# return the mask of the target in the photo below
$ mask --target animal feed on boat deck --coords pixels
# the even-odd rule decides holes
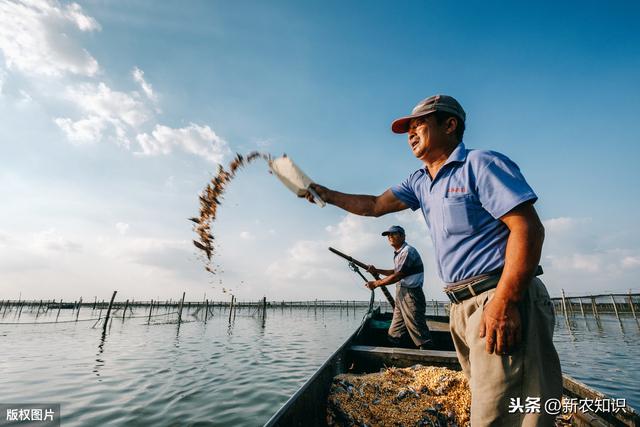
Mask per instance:
[[[447,425],[468,426],[470,422],[470,413],[471,395],[464,373],[441,367],[429,367],[416,365],[410,368],[388,368],[378,373],[364,374],[341,374],[334,378],[328,399],[327,412],[327,421],[330,426],[346,426],[357,425],[384,426]]]

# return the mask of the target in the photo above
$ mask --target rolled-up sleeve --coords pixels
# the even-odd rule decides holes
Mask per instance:
[[[536,202],[537,196],[526,181],[519,168],[515,163],[505,156],[500,155],[488,163],[478,175],[477,188],[478,197],[484,209],[490,213],[494,218],[498,219],[519,205],[525,202]]]

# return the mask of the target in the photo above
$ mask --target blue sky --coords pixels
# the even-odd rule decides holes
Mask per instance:
[[[640,108],[640,36],[634,25],[640,17],[639,6],[631,2],[518,3],[474,2],[459,4],[426,1],[388,2],[155,2],[89,1],[80,3],[0,0],[0,157],[3,163],[0,172],[0,264],[1,298],[107,298],[115,288],[123,298],[176,298],[184,290],[193,298],[229,298],[222,289],[231,289],[241,299],[367,299],[367,294],[354,275],[325,249],[330,244],[383,267],[391,264],[391,251],[378,232],[394,222],[404,225],[427,265],[426,297],[444,299],[434,266],[433,250],[421,218],[407,212],[377,219],[352,217],[333,207],[321,209],[296,199],[257,163],[245,169],[231,185],[215,226],[222,272],[214,278],[205,273],[190,240],[195,237],[186,218],[197,214],[197,196],[220,163],[227,164],[233,153],[260,150],[291,156],[317,182],[345,192],[379,194],[420,167],[402,137],[390,133],[390,122],[430,94],[445,93],[455,96],[467,110],[466,146],[501,151],[516,161],[541,199],[536,205],[548,231],[542,262],[548,289],[556,296],[563,287],[570,294],[637,289],[640,270],[640,234],[636,223],[639,138],[634,125]]]

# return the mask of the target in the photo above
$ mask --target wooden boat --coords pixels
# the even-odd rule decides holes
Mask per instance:
[[[427,316],[427,320],[434,342],[435,350],[421,350],[409,348],[388,347],[386,336],[392,313],[382,313],[377,309],[368,313],[360,326],[345,342],[314,374],[272,417],[264,427],[283,426],[326,426],[326,403],[333,378],[340,373],[361,373],[378,372],[381,368],[393,366],[400,368],[419,364],[427,366],[440,366],[460,370],[449,329],[448,316]],[[579,412],[570,418],[571,426],[640,426],[640,415],[628,405],[625,410],[614,413]],[[587,399],[609,399],[605,395],[564,374],[563,378],[564,394],[568,398]]]

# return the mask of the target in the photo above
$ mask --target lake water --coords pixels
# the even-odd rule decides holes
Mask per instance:
[[[299,308],[269,308],[265,321],[249,309],[240,310],[230,326],[226,312],[216,308],[206,324],[188,314],[183,317],[190,321],[177,326],[174,315],[154,317],[148,326],[143,308],[138,311],[139,318],[114,318],[105,336],[100,325],[92,329],[94,322],[0,325],[0,403],[62,403],[62,426],[145,425],[161,426],[178,425],[261,426],[359,325],[366,308],[354,310]],[[598,320],[576,316],[568,329],[564,317],[558,316],[555,339],[565,373],[614,397],[624,397],[631,406],[640,408],[640,326],[630,317],[619,323],[615,317],[603,316]],[[85,308],[79,318],[97,317],[97,313]],[[22,312],[20,322],[34,321],[32,313]],[[55,312],[47,316],[39,315],[38,322],[55,320]],[[70,310],[63,310],[59,320],[74,318]],[[16,317],[9,312],[0,322],[14,322]]]

